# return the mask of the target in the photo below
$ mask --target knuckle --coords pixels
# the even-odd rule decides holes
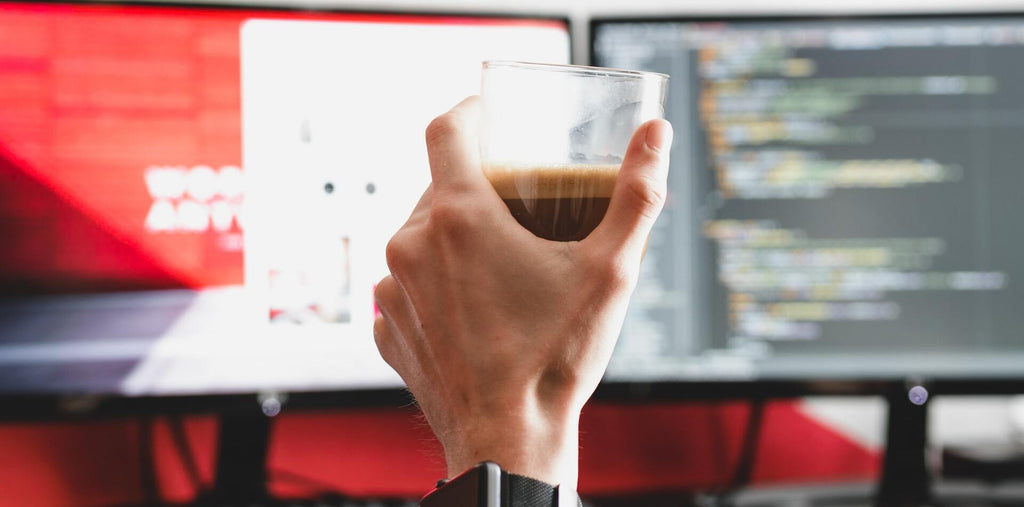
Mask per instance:
[[[390,332],[389,326],[383,317],[377,317],[374,322],[373,329],[373,333],[375,344],[382,358],[390,365],[394,366],[395,352],[395,345]]]
[[[386,277],[380,281],[374,288],[373,294],[374,300],[380,307],[382,302],[386,296],[385,292],[386,292],[390,277]]]
[[[402,271],[412,262],[414,262],[412,253],[400,236],[396,233],[388,242],[385,248],[385,258],[388,266],[392,273]],[[377,286],[379,291],[379,289],[383,283]]]
[[[588,271],[591,277],[599,287],[605,287],[613,291],[617,291],[632,285],[635,277],[627,262],[619,255],[612,255],[606,252],[591,252],[586,262]]]
[[[620,262],[609,262],[602,271],[605,284],[615,290],[632,286],[635,277],[631,270],[627,268],[625,264]]]
[[[626,189],[631,203],[635,211],[646,218],[653,219],[659,214],[664,205],[667,193],[666,184],[649,177],[644,176],[632,179],[627,182]]]
[[[453,200],[449,199],[439,199],[434,205],[431,210],[431,223],[433,232],[441,234],[447,237],[460,237],[465,234],[472,224],[472,219],[470,211]]]
[[[391,275],[383,279],[374,287],[373,294],[374,301],[378,315],[386,320],[390,318],[390,314],[401,299],[397,283]]]
[[[459,127],[459,120],[456,114],[452,112],[448,112],[437,117],[430,122],[427,127],[425,133],[426,140],[428,145],[439,143],[457,134]]]
[[[385,350],[389,344],[389,340],[387,334],[387,325],[383,317],[379,316],[374,320],[373,331],[373,335],[375,343],[382,356],[385,355]]]

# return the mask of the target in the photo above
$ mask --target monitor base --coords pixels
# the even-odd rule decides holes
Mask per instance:
[[[888,407],[886,446],[879,485],[875,495],[876,505],[890,507],[911,507],[931,504],[932,490],[931,479],[926,460],[927,430],[927,404],[925,399],[919,404],[912,403],[903,385],[896,383],[889,390],[886,396]]]
[[[198,501],[201,504],[249,505],[269,502],[270,498],[267,487],[267,455],[271,426],[271,418],[258,413],[225,413],[220,416],[219,438],[215,482],[211,491]]]

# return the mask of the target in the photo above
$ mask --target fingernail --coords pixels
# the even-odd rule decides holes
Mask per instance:
[[[673,132],[670,124],[665,121],[659,121],[654,123],[648,128],[645,139],[645,144],[653,150],[660,153],[666,151],[670,148],[673,136]]]

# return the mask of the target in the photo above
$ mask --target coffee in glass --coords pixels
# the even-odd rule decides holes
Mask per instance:
[[[481,135],[481,152],[484,174],[520,224],[541,238],[558,241],[579,241],[588,236],[600,223],[609,205],[622,159],[633,132],[645,121],[663,117],[668,76],[661,74],[590,67],[485,61],[482,84],[483,120]]]

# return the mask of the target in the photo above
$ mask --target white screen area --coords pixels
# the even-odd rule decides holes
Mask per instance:
[[[293,359],[274,384],[295,387],[355,388],[402,385],[398,377],[377,354],[371,337],[374,315],[373,288],[388,273],[384,253],[386,242],[407,218],[430,180],[424,137],[425,125],[462,99],[479,92],[481,62],[492,58],[564,63],[570,58],[568,32],[554,27],[415,24],[371,24],[259,20],[247,22],[242,31],[243,161],[248,177],[244,284],[257,309],[253,318],[262,322],[260,340],[274,356]],[[260,381],[263,372],[255,372],[247,381]]]

